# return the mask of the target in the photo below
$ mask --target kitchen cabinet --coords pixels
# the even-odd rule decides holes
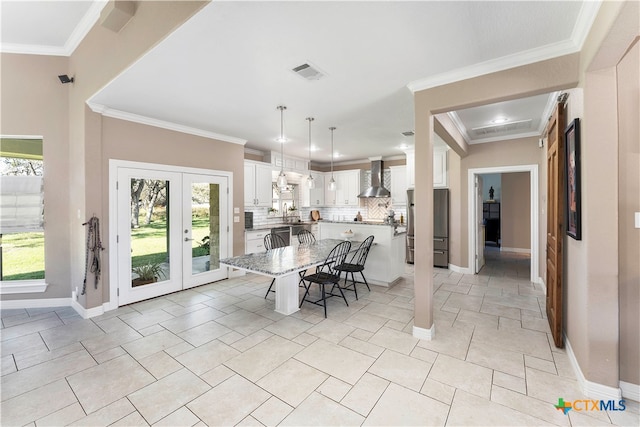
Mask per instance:
[[[325,190],[324,179],[324,174],[321,172],[311,172],[311,175],[317,184],[314,188],[310,189],[306,186],[306,176],[302,178],[302,183],[300,186],[304,188],[302,195],[302,207],[305,208],[313,207],[324,206],[324,194]]]
[[[346,171],[340,171],[333,174],[336,184],[336,191],[331,191],[327,188],[325,192],[325,206],[359,206],[359,200],[357,196],[360,192],[360,170],[350,170]],[[325,174],[326,182],[325,189],[328,185],[328,181],[331,177],[331,173]]]
[[[392,205],[395,207],[402,206],[406,206],[407,198],[407,177],[406,166],[390,166],[391,176],[391,183],[390,187]]]
[[[448,185],[448,164],[447,160],[448,154],[448,147],[436,147],[433,151],[433,188],[446,188]]]
[[[415,188],[415,150],[411,149],[405,151],[406,159],[406,184],[407,188]]]
[[[264,239],[265,235],[270,233],[270,229],[255,231],[245,231],[245,254],[249,254],[263,252],[266,250],[264,246]]]
[[[284,158],[279,152],[271,151],[267,157],[267,161],[269,161],[272,166],[273,170],[278,170],[283,169],[284,171],[295,172],[303,174],[307,174],[309,165],[307,160],[299,158],[284,155]],[[283,164],[283,159],[284,161],[284,167]]]
[[[248,161],[244,161],[244,205],[254,207],[271,207],[272,201],[272,166],[267,163]]]

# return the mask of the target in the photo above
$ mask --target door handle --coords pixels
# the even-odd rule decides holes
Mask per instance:
[[[186,237],[184,239],[185,243],[186,242],[194,240],[194,239]]]

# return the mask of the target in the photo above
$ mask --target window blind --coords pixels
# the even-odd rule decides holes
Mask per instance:
[[[44,209],[43,176],[0,176],[0,234],[7,234],[40,231],[44,231]]]

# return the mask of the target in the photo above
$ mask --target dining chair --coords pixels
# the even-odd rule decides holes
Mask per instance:
[[[297,237],[300,244],[307,243],[315,243],[316,239],[314,235],[311,231],[303,229],[298,233]]]
[[[334,295],[332,291],[327,294],[325,286],[330,285],[337,285],[339,291],[347,306],[349,305],[341,288],[338,284],[340,280],[340,272],[335,270],[335,266],[343,264],[352,244],[348,241],[344,241],[335,246],[331,251],[322,264],[318,266],[316,272],[312,274],[303,276],[303,282],[306,290],[299,307],[306,301],[324,307],[324,316],[327,317],[327,312],[326,301],[327,297],[336,296],[341,295]],[[319,287],[321,298],[315,301],[307,299],[312,284],[316,283]]]
[[[284,240],[280,235],[271,233],[264,236],[263,242],[265,249],[268,250],[274,249],[287,246]],[[273,278],[271,283],[266,293],[264,298],[266,299],[270,292],[276,292],[272,289],[275,282],[275,278]]]
[[[362,242],[349,261],[335,266],[334,270],[338,271],[339,276],[345,271],[345,284],[342,288],[349,290],[353,290],[357,300],[358,298],[356,286],[356,282],[354,277],[354,273],[359,272],[361,275],[363,280],[369,291],[370,289],[363,272],[368,255],[374,239],[374,235],[371,235]],[[351,284],[347,284],[349,272],[351,275]]]

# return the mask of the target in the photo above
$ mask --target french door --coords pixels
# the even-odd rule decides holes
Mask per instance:
[[[117,167],[117,267],[118,305],[123,305],[227,278],[227,268],[220,265],[219,260],[228,256],[228,176],[223,176],[126,167]]]

